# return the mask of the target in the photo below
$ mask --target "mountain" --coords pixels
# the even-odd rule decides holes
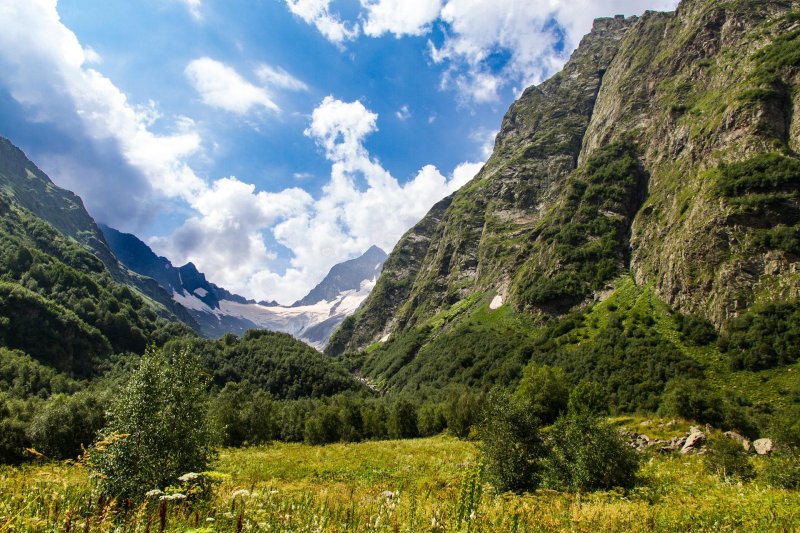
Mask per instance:
[[[91,216],[86,210],[80,197],[69,191],[56,186],[48,176],[26,157],[24,153],[7,139],[0,137],[0,191],[13,200],[14,204],[28,211],[34,216],[44,220],[62,234],[73,239],[91,251],[105,266],[115,281],[130,286],[153,302],[159,315],[171,320],[178,319],[194,329],[198,327],[187,311],[173,301],[169,295],[155,281],[135,274],[122,266],[112,252],[98,226]]]
[[[778,368],[782,376],[798,357],[787,340],[793,319],[800,318],[800,193],[800,12],[796,1],[684,0],[674,13],[646,12],[642,17],[598,19],[560,73],[525,91],[504,116],[491,158],[472,181],[437,205],[401,239],[387,260],[375,288],[359,311],[332,336],[327,353],[356,357],[365,376],[395,388],[437,387],[448,380],[470,383],[514,382],[525,363],[531,360],[567,367],[575,379],[598,380],[615,396],[636,375],[650,377],[625,408],[652,405],[667,380],[684,372],[711,375],[719,370],[709,360],[722,361],[734,371]],[[690,323],[721,338],[702,358],[683,334]],[[763,350],[756,363],[741,362],[754,351]],[[617,338],[614,350],[602,343]],[[654,365],[664,366],[652,380]]]
[[[158,256],[143,242],[133,235],[120,232],[102,224],[101,230],[116,256],[128,268],[140,274],[157,280],[173,297],[176,302],[189,311],[205,336],[216,338],[228,333],[242,334],[249,329],[267,329],[291,334],[318,348],[324,347],[333,330],[348,316],[354,312],[370,292],[386,257],[385,252],[374,246],[358,258],[334,266],[326,277],[305,297],[288,308],[273,302],[256,302],[230,292],[212,283],[191,263],[176,268],[166,258]]]
[[[73,377],[85,378],[94,376],[113,354],[142,353],[149,343],[163,344],[170,338],[191,334],[191,330],[181,324],[160,318],[159,314],[172,317],[167,308],[120,280],[128,278],[106,245],[102,236],[78,197],[57,187],[9,141],[0,138],[0,346],[21,351],[45,365]],[[116,269],[111,271],[106,262]],[[159,291],[164,291],[150,280]]]
[[[386,253],[377,246],[371,246],[361,257],[335,265],[330,271],[327,276],[302,299],[294,303],[292,307],[298,307],[311,305],[326,301],[333,301],[342,293],[346,291],[359,290],[363,282],[377,277],[387,257]]]

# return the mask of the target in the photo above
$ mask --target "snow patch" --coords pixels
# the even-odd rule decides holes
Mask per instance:
[[[192,294],[188,294],[184,291],[179,292],[173,290],[173,300],[174,300],[186,308],[191,310],[198,311],[210,314],[218,314],[213,310],[205,303],[196,296]]]
[[[195,294],[201,298],[205,297],[208,293],[209,292],[202,288],[198,288],[193,291],[194,293]]]
[[[498,295],[496,295],[491,302],[489,306],[490,310],[495,310],[499,308],[503,305],[503,300],[502,296]]]

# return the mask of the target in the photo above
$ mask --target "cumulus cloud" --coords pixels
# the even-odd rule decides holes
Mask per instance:
[[[401,184],[365,149],[364,140],[377,130],[378,116],[358,101],[346,102],[327,96],[312,113],[311,122],[305,132],[320,148],[331,164],[331,177],[318,198],[313,199],[298,189],[290,189],[273,194],[255,193],[252,188],[232,178],[218,182],[205,199],[193,202],[200,215],[191,219],[171,237],[154,240],[152,244],[167,255],[181,262],[191,260],[228,288],[259,298],[275,299],[286,304],[296,300],[325,275],[332,265],[358,255],[374,244],[390,251],[405,231],[422,217],[436,201],[458,189],[477,173],[483,163],[465,163],[457,167],[450,177],[446,177],[434,166],[426,165],[407,183]],[[269,232],[277,243],[292,251],[289,268],[280,273],[266,267],[270,258],[262,237]]]
[[[309,89],[307,85],[280,67],[275,67],[263,64],[256,69],[255,74],[263,84],[278,88],[295,91],[300,91],[307,92]]]
[[[345,41],[355,39],[359,34],[359,30],[357,26],[348,27],[345,23],[341,22],[338,17],[330,12],[330,6],[331,0],[285,0],[287,6],[291,12],[299,17],[307,23],[314,25],[323,36],[330,41],[336,44],[340,44]]]
[[[331,164],[331,178],[316,199],[297,187],[275,192],[256,191],[255,186],[231,176],[208,183],[195,174],[189,163],[192,156],[203,155],[197,125],[188,117],[172,117],[166,134],[154,134],[153,127],[166,121],[155,102],[134,105],[110,80],[90,65],[91,59],[74,34],[60,22],[54,0],[34,0],[0,5],[0,79],[31,120],[61,127],[86,147],[43,156],[49,166],[73,178],[74,189],[111,214],[105,221],[125,227],[114,213],[137,212],[143,195],[153,202],[181,200],[190,211],[189,219],[172,235],[152,240],[153,246],[179,264],[190,259],[214,281],[246,295],[290,302],[304,295],[335,263],[358,255],[374,243],[390,250],[405,230],[425,214],[432,204],[467,181],[478,165],[461,165],[447,178],[432,166],[424,166],[414,179],[402,185],[365,149],[364,139],[377,130],[378,117],[357,101],[347,103],[328,96],[314,111],[305,134],[318,145]],[[210,104],[241,114],[255,107],[276,108],[267,95],[221,63],[203,57],[187,66],[187,74]],[[268,266],[275,257],[271,242],[287,247],[292,258],[286,271],[277,271]],[[275,69],[263,71],[264,83],[301,88],[284,71]],[[108,154],[106,166],[114,172],[89,171],[82,158],[97,162],[94,152]]]
[[[478,103],[495,100],[499,90],[510,83],[518,84],[517,90],[538,83],[561,66],[597,17],[619,14],[638,14],[647,9],[673,9],[679,0],[612,0],[601,2],[590,0],[550,0],[546,2],[531,2],[527,0],[496,0],[480,2],[473,0],[449,0],[441,12],[441,20],[446,24],[447,34],[441,46],[437,47],[431,44],[431,56],[436,63],[448,62],[449,69],[444,80],[445,86],[454,86],[462,96]],[[492,65],[499,60],[506,63],[499,69]]]
[[[169,134],[156,134],[148,127],[158,118],[149,108],[132,105],[124,94],[106,77],[90,65],[98,61],[98,56],[82,46],[75,35],[60,22],[55,0],[31,0],[24,2],[0,2],[0,69],[3,73],[2,79],[12,97],[28,111],[28,118],[40,122],[48,121],[77,138],[85,138],[100,150],[111,147],[119,153],[124,163],[117,172],[107,178],[115,195],[126,195],[138,202],[143,185],[161,195],[188,197],[204,186],[185,161],[200,150],[201,139],[191,120],[179,117],[168,127]],[[77,154],[71,158],[63,154],[49,158],[52,165],[70,175],[84,167]],[[74,180],[76,193],[84,193],[87,189],[76,176]],[[90,176],[86,182],[92,187]],[[136,179],[126,179],[133,174]]]
[[[377,37],[387,33],[391,33],[398,37],[406,35],[422,35],[428,31],[432,22],[438,18],[442,5],[442,0],[361,0],[361,4],[366,11],[366,18],[363,24],[364,34],[373,37]]]
[[[237,71],[225,64],[207,57],[203,57],[191,61],[185,69],[185,74],[192,85],[199,94],[205,104],[237,114],[242,115],[246,114],[255,108],[261,107],[274,112],[280,112],[279,108],[272,100],[265,89],[254,85],[243,78]]]
[[[519,92],[526,87],[538,83],[561,67],[584,34],[588,33],[594,18],[619,14],[641,14],[645,9],[664,10],[674,9],[680,0],[541,0],[360,0],[362,11],[358,16],[364,36],[378,37],[388,33],[398,37],[432,34],[432,28],[437,26],[445,36],[435,45],[432,36],[429,42],[429,55],[434,62],[443,66],[442,88],[455,90],[463,101],[481,103],[496,101],[500,91],[510,86]],[[285,0],[291,9],[308,23],[315,24],[328,39],[338,44],[346,39],[336,33],[326,34],[317,22],[317,17],[328,17],[330,0]],[[359,35],[355,26],[347,38],[352,39]],[[336,24],[343,25],[337,18]]]

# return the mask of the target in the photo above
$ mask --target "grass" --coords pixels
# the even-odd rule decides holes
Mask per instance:
[[[223,450],[215,467],[222,479],[209,503],[153,502],[127,509],[119,502],[108,501],[93,492],[85,470],[77,464],[49,463],[0,468],[0,531],[161,531],[184,531],[675,531],[794,530],[800,522],[800,506],[797,492],[769,488],[757,482],[741,485],[727,484],[702,472],[701,457],[676,455],[644,457],[640,485],[632,491],[573,494],[545,491],[527,495],[497,494],[478,480],[477,445],[444,436],[429,439],[342,444],[317,447],[295,444],[279,444],[255,448]],[[643,433],[640,418],[617,419],[619,423]],[[670,429],[677,433],[685,429],[682,421]]]

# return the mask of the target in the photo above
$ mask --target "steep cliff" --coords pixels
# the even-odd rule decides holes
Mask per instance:
[[[800,124],[800,3],[783,0],[684,0],[676,11],[597,20],[561,72],[540,85],[526,90],[505,116],[491,158],[474,180],[439,205],[401,240],[388,259],[378,285],[359,313],[336,333],[328,350],[332,354],[361,352],[362,371],[387,380],[386,369],[369,366],[387,340],[425,333],[418,345],[428,345],[484,312],[503,308],[536,326],[569,313],[584,312],[610,295],[628,276],[677,312],[700,316],[725,333],[735,318],[769,302],[794,302],[800,295],[800,207],[798,203]],[[400,366],[407,366],[421,348],[415,348]]]

